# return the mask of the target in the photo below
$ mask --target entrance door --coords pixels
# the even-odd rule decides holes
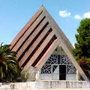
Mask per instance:
[[[59,65],[59,80],[66,80],[66,65]]]

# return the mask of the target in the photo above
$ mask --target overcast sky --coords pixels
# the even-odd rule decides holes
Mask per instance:
[[[0,0],[0,43],[2,42],[9,44],[13,39],[16,35],[24,26],[31,18],[40,7],[43,4],[48,11],[55,20],[65,34],[73,45],[76,41],[75,40],[75,34],[77,33],[76,30],[79,25],[81,19],[86,18],[90,18],[90,0]]]

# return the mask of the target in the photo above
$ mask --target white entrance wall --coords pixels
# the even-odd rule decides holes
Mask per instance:
[[[59,80],[58,74],[41,74],[39,78],[41,80]],[[67,74],[66,76],[66,80],[77,80],[76,76],[78,75],[75,74]]]
[[[65,65],[66,67],[66,80],[78,80],[78,72],[75,68],[74,66],[70,61],[63,50],[62,49],[61,47],[57,47],[56,49],[51,56],[50,58],[49,56],[49,58],[39,72],[39,79],[42,80],[59,80],[59,76],[60,72],[59,74],[60,71],[59,68],[60,70],[59,66],[61,65]],[[54,72],[53,70],[54,68]],[[55,66],[57,67],[54,67]]]
[[[90,90],[90,83],[86,81],[38,81],[34,82],[28,82],[14,83],[10,83],[4,84],[0,83],[0,90],[86,90],[84,89]]]

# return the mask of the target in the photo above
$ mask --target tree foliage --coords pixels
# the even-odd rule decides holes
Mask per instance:
[[[19,66],[17,61],[16,60],[16,56],[15,52],[14,52],[9,49],[9,45],[2,45],[1,43],[0,48],[0,82],[11,82],[22,81],[21,70]]]
[[[77,42],[75,43],[74,56],[75,54],[77,61],[79,59],[80,60],[82,58],[88,59],[87,58],[89,59],[90,57],[90,19],[84,19],[82,20],[81,20],[79,28],[77,30],[78,33],[76,35],[76,40]]]
[[[86,74],[90,81],[90,19],[86,19],[88,18],[81,20],[80,25],[77,30],[77,34],[74,36],[76,36],[76,40],[77,42],[75,44],[74,54],[76,58],[76,59],[79,63],[81,67]]]

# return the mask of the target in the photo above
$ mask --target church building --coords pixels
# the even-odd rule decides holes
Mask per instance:
[[[11,50],[16,52],[17,59],[19,63],[20,67],[22,67],[22,71],[28,70],[32,68],[38,73],[38,80],[80,80],[80,75],[84,80],[88,80],[87,77],[81,68],[78,64],[74,57],[72,53],[72,50],[73,48],[71,44],[63,32],[51,16],[46,9],[42,6],[41,7],[31,19],[24,27],[16,36],[11,43],[11,47],[10,45]]]

